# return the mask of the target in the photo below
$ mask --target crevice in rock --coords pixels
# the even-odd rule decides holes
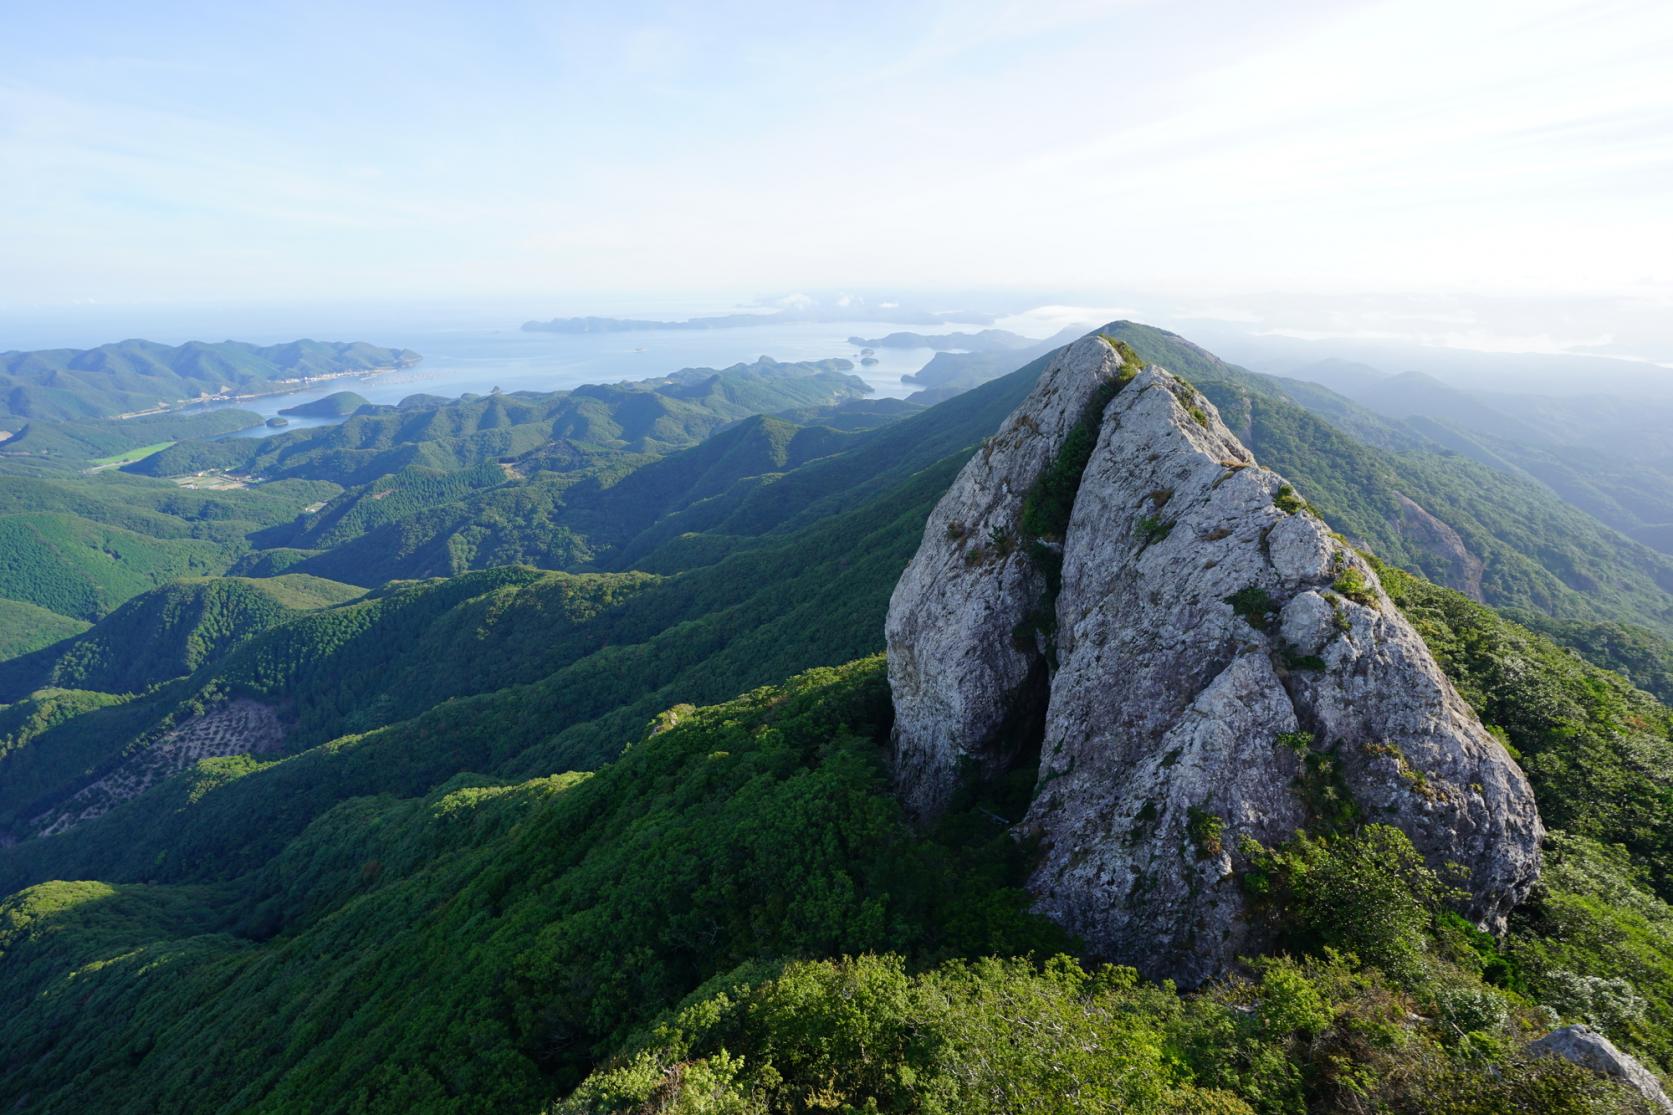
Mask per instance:
[[[1027,774],[1027,784],[1032,788],[1041,759],[1050,691],[1050,677],[1047,663],[1043,659],[1035,663],[1024,683],[1013,692],[1005,720],[996,733],[991,747],[986,750],[984,769],[967,771],[960,783],[968,794],[979,796],[1012,773]],[[1016,815],[1004,818],[1007,824],[1014,823],[1031,801],[1031,788],[1018,804]]]

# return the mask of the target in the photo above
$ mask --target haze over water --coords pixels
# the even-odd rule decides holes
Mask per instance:
[[[919,388],[902,382],[902,376],[918,371],[934,354],[929,348],[877,348],[874,365],[861,365],[859,350],[846,340],[850,336],[877,338],[905,327],[877,322],[789,323],[697,330],[657,330],[587,334],[524,332],[519,329],[379,330],[362,338],[373,343],[413,349],[425,358],[415,367],[366,377],[337,380],[300,391],[225,404],[266,416],[339,391],[352,391],[375,403],[393,404],[416,393],[452,397],[467,393],[568,390],[583,385],[652,378],[690,367],[722,367],[764,356],[785,362],[843,357],[855,364],[850,373],[867,381],[874,398],[905,397]],[[293,417],[287,429],[329,424],[329,420]],[[282,431],[261,426],[246,432],[247,436],[268,435]],[[961,327],[923,326],[920,331],[937,332]]]

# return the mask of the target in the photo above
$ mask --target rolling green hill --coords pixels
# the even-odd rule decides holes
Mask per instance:
[[[636,539],[676,512],[725,495],[734,485],[780,474],[855,444],[859,437],[820,427],[799,427],[774,418],[751,417],[691,448],[652,461],[619,477],[597,471],[581,477],[542,474],[525,483],[508,483],[494,466],[443,474],[409,468],[337,498],[288,536],[275,532],[268,537],[293,548],[328,549],[297,567],[370,585],[397,578],[450,575],[468,569],[515,563],[569,569],[626,568]]]
[[[82,419],[148,410],[203,396],[269,391],[313,377],[411,366],[420,359],[417,353],[365,344],[304,340],[263,347],[231,341],[170,346],[142,340],[130,340],[86,350],[13,351],[0,353],[0,413],[50,419]]]
[[[0,426],[11,434],[0,442],[0,475],[45,475],[75,472],[110,464],[142,448],[159,446],[190,438],[210,438],[260,425],[262,420],[255,412],[228,408],[199,412],[146,415],[120,420],[53,421],[44,419],[0,418]]]
[[[688,551],[688,572],[658,580],[635,574],[572,578],[509,568],[386,590],[364,601],[283,624],[241,646],[212,670],[122,713],[151,725],[170,722],[230,695],[292,702],[289,747],[306,746],[350,733],[353,743],[256,770],[207,799],[215,808],[190,818],[124,814],[125,807],[74,830],[10,865],[0,850],[0,880],[16,880],[12,868],[80,876],[121,860],[121,874],[232,871],[341,799],[398,784],[417,794],[464,769],[526,773],[608,762],[649,717],[676,703],[717,700],[811,666],[837,663],[878,650],[888,593],[917,542],[923,519],[968,452],[1027,392],[1037,367],[884,430],[849,451],[761,481],[756,498],[740,502],[732,534]],[[68,794],[96,768],[116,760],[141,728],[114,716],[108,733],[83,730],[65,777],[36,779],[8,808],[27,815],[29,802]],[[600,593],[608,608],[585,610],[586,623],[550,630],[540,599],[587,600]],[[415,717],[437,746],[413,750],[393,725]],[[42,736],[26,761],[50,766],[56,737]],[[0,800],[8,776],[0,764]]]
[[[128,598],[176,578],[222,574],[250,548],[252,533],[293,519],[306,506],[338,492],[336,486],[309,481],[288,481],[247,490],[196,491],[159,481],[103,472],[90,476],[0,476],[0,598],[45,609],[63,618],[37,626],[35,613],[15,607],[0,610],[0,648],[15,647],[13,654],[40,648],[105,615]],[[42,641],[41,632],[56,632],[56,638]]]
[[[253,570],[335,568],[370,591],[298,575],[201,580],[149,590],[77,637],[1,666],[0,843],[0,1076],[0,1104],[36,1110],[473,1111],[1059,1110],[1068,1087],[1086,1106],[1140,1112],[1596,1112],[1632,1110],[1605,1081],[1525,1049],[1554,1019],[1586,1021],[1663,1072],[1673,1061],[1673,711],[1630,683],[1468,597],[1393,567],[1446,570],[1443,533],[1413,534],[1402,496],[1444,521],[1482,562],[1478,588],[1489,601],[1556,612],[1547,630],[1653,685],[1662,677],[1655,559],[1529,484],[1392,434],[1347,405],[1334,426],[1271,380],[1231,368],[1170,334],[1116,322],[1108,329],[1193,378],[1239,432],[1339,529],[1379,550],[1385,584],[1459,690],[1525,767],[1552,835],[1543,882],[1497,942],[1447,912],[1441,886],[1376,825],[1309,834],[1251,866],[1246,881],[1284,928],[1278,954],[1191,995],[1102,965],[1028,910],[1021,884],[1032,849],[1007,835],[1033,772],[963,800],[930,830],[909,825],[888,787],[889,702],[880,659],[884,610],[932,507],[963,463],[1031,388],[1046,358],[929,409],[861,429],[820,424],[846,377],[752,367],[539,399],[508,395],[368,417],[257,448],[263,474],[316,477],[163,500],[172,484],[104,475],[18,487],[0,523],[118,546],[205,545]],[[223,747],[44,837],[40,826],[221,712],[264,708],[280,736],[254,755]],[[101,550],[76,541],[54,567],[73,585]],[[569,570],[508,566],[457,572],[517,556]],[[486,447],[526,443],[530,446],[509,463]]]
[[[848,361],[785,364],[764,360],[723,369],[689,369],[665,378],[628,384],[588,386],[557,394],[495,394],[444,405],[357,416],[331,428],[293,431],[268,438],[180,443],[129,468],[154,477],[179,475],[214,468],[271,478],[304,477],[357,486],[407,466],[450,471],[500,461],[517,461],[525,471],[571,471],[596,465],[601,458],[662,453],[692,445],[729,423],[757,413],[828,404],[868,393],[864,381],[847,374]]]
[[[214,574],[224,568],[228,559],[222,546],[214,541],[194,539],[154,539],[123,528],[103,525],[67,513],[41,512],[0,516],[0,595],[40,606],[64,615],[92,621],[127,598],[176,578]]]
[[[0,599],[0,662],[40,649],[85,631],[89,625],[87,621],[64,616],[33,604],[9,599]]]
[[[1501,949],[1481,942],[1439,915],[1424,913],[1423,977],[1388,978],[1322,946],[1353,946],[1352,929],[1195,997],[1070,962],[946,965],[948,959],[1047,953],[1073,945],[1024,913],[1019,851],[983,803],[955,812],[934,834],[913,833],[888,792],[882,757],[890,717],[878,660],[810,674],[711,709],[677,709],[620,760],[591,777],[564,773],[512,784],[460,774],[422,794],[345,799],[234,880],[219,886],[50,883],[16,894],[0,907],[2,1094],[54,1111],[95,1100],[108,1110],[159,1102],[173,1110],[447,1110],[459,1104],[533,1110],[577,1087],[570,1110],[614,1110],[695,1089],[746,1100],[817,1082],[832,1095],[885,1097],[884,1110],[910,1110],[960,1079],[1003,1083],[1005,1097],[1052,1090],[1055,1070],[1124,1098],[1125,1110],[1292,1110],[1330,1100],[1350,1072],[1358,1090],[1405,1097],[1400,1111],[1606,1111],[1604,1086],[1554,1063],[1521,1060],[1517,1034],[1536,1017],[1530,996],[1561,1003],[1575,979],[1614,979],[1624,964],[1640,1004],[1610,1023],[1617,1040],[1664,1064],[1673,1017],[1673,912],[1590,838],[1560,836],[1548,885]],[[1522,653],[1556,666],[1483,707],[1556,764],[1574,762],[1573,731],[1606,739],[1613,720],[1642,699],[1621,688],[1600,704],[1558,651],[1450,593],[1413,582],[1398,590],[1467,689]],[[175,808],[191,810],[254,771],[224,762],[181,783]],[[1072,1018],[1087,1028],[1085,1066],[1069,1070],[1056,1043]],[[1619,822],[1574,796],[1569,820],[1610,840]],[[1510,1035],[1460,1048],[1462,1020]],[[1578,701],[1552,720],[1544,684]],[[680,1002],[706,1004],[649,1029]]]
[[[370,404],[366,398],[352,391],[339,391],[309,402],[279,409],[280,414],[296,416],[329,418],[346,417],[362,407]]]
[[[176,581],[133,597],[88,630],[27,655],[0,663],[0,703],[15,700],[39,688],[53,687],[121,693],[141,691],[158,682],[190,673],[205,661],[221,656],[232,646],[300,612],[343,603],[361,594],[358,588],[303,575],[286,575],[262,580],[219,578]]]

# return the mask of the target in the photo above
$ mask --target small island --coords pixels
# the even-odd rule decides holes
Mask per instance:
[[[315,418],[344,418],[350,416],[362,407],[371,405],[368,399],[352,391],[339,391],[311,401],[280,409],[279,414]]]
[[[290,419],[280,416],[269,417],[265,422],[265,426],[271,428],[281,428],[290,425]]]

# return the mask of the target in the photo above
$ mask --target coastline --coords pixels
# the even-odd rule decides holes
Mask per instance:
[[[292,394],[323,383],[347,379],[369,379],[392,372],[414,367],[419,361],[392,365],[384,367],[330,373],[271,382],[284,385],[275,390],[199,396],[169,404],[160,404],[156,407],[109,416],[114,421],[178,412],[197,406],[235,402]]]

